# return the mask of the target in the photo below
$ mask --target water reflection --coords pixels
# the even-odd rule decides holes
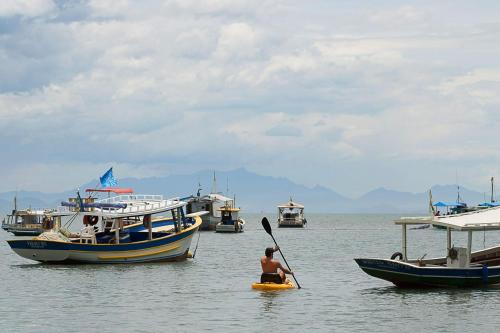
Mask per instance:
[[[279,301],[280,297],[280,294],[284,291],[261,291],[259,297],[262,304],[262,312],[265,314],[269,314],[275,312],[272,310],[278,310],[281,302]]]

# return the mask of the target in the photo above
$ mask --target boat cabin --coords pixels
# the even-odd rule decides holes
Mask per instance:
[[[303,227],[307,222],[304,216],[304,205],[294,202],[291,197],[288,203],[277,206],[278,210],[278,227]]]

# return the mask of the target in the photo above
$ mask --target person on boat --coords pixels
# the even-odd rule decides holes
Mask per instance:
[[[279,284],[286,282],[286,275],[284,274],[289,274],[293,275],[293,272],[283,267],[279,261],[273,259],[273,253],[279,250],[278,246],[274,247],[269,247],[265,249],[265,256],[261,257],[261,264],[262,268],[261,283],[267,282],[271,282]]]

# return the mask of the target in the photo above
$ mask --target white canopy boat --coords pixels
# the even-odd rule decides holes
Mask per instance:
[[[304,205],[294,202],[291,197],[288,203],[277,206],[278,210],[278,227],[303,227],[308,223],[304,215]]]

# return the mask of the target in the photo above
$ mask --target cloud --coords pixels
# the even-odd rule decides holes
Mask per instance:
[[[367,188],[396,183],[393,175],[411,169],[419,177],[399,179],[402,187],[422,186],[422,179],[434,180],[430,165],[444,170],[454,164],[468,166],[479,162],[485,171],[499,161],[496,151],[499,98],[498,28],[492,15],[498,7],[482,8],[469,15],[467,8],[448,4],[412,2],[395,8],[389,1],[361,6],[355,3],[319,2],[314,7],[298,1],[128,1],[117,1],[47,2],[7,2],[0,4],[0,76],[0,130],[2,142],[0,153],[15,164],[0,167],[1,173],[20,183],[30,170],[41,178],[29,186],[38,187],[50,178],[49,170],[56,164],[70,168],[85,176],[96,173],[82,171],[103,167],[112,162],[131,170],[141,165],[142,174],[244,166],[258,172],[289,177],[309,185],[319,183],[349,192],[355,186],[348,180],[352,172],[358,173],[357,179]],[[279,156],[280,149],[292,145],[297,152],[289,156]],[[68,174],[64,184],[80,182],[81,176]],[[447,12],[451,15],[437,17],[435,12]],[[369,166],[376,171],[364,172],[362,166]],[[472,171],[468,179],[479,179]],[[24,173],[14,173],[21,166]]]
[[[35,17],[44,15],[49,13],[53,11],[56,6],[52,0],[5,0],[0,3],[0,17],[6,17],[19,15],[25,17]]]

